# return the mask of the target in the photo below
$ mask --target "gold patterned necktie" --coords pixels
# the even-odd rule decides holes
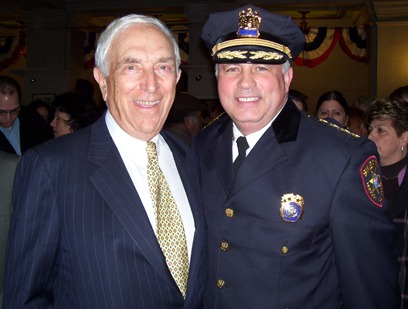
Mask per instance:
[[[158,163],[158,158],[155,143],[150,141],[147,144],[148,165],[147,163],[147,176],[150,194],[152,201],[156,218],[157,226],[157,236],[158,242],[164,254],[169,269],[184,298],[186,297],[187,283],[188,279],[189,265],[187,247],[184,228],[180,213],[167,183]]]

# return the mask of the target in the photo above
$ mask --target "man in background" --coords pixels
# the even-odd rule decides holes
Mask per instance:
[[[171,109],[168,117],[166,121],[167,130],[173,134],[178,137],[190,147],[193,136],[199,132],[202,128],[202,118],[201,113],[207,108],[205,104],[201,102],[198,98],[186,93],[177,93],[175,98],[174,103]]]
[[[21,90],[17,81],[10,77],[6,76],[0,76],[0,151],[21,155],[28,149],[42,143],[50,138],[49,131],[43,118],[35,111],[25,106],[20,105],[21,97]]]

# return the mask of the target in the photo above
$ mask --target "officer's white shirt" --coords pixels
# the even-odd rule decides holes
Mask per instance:
[[[266,125],[261,129],[253,133],[246,136],[245,136],[247,140],[249,147],[246,152],[246,156],[247,156],[262,136],[271,125],[276,118],[280,113],[284,106],[283,106],[272,120]],[[233,125],[233,138],[234,136],[232,143],[232,161],[233,163],[238,155],[238,147],[236,142],[239,137],[244,136],[239,130],[235,124],[234,122]]]

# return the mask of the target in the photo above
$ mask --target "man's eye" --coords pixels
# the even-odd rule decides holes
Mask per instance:
[[[225,71],[228,72],[236,72],[237,70],[237,68],[233,67],[234,68],[229,68]]]
[[[127,69],[130,70],[134,70],[135,68],[135,66],[128,66]]]

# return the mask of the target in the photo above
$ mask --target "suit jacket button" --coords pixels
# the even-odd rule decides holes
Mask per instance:
[[[283,254],[285,254],[290,250],[285,246],[284,247],[283,246],[281,250]]]
[[[234,211],[232,209],[228,208],[225,210],[225,212],[226,216],[230,218],[234,216]]]
[[[225,286],[225,281],[221,279],[218,279],[217,282],[217,287],[221,289]]]
[[[229,246],[230,245],[226,242],[222,242],[220,246],[221,250],[226,251],[228,250]]]

